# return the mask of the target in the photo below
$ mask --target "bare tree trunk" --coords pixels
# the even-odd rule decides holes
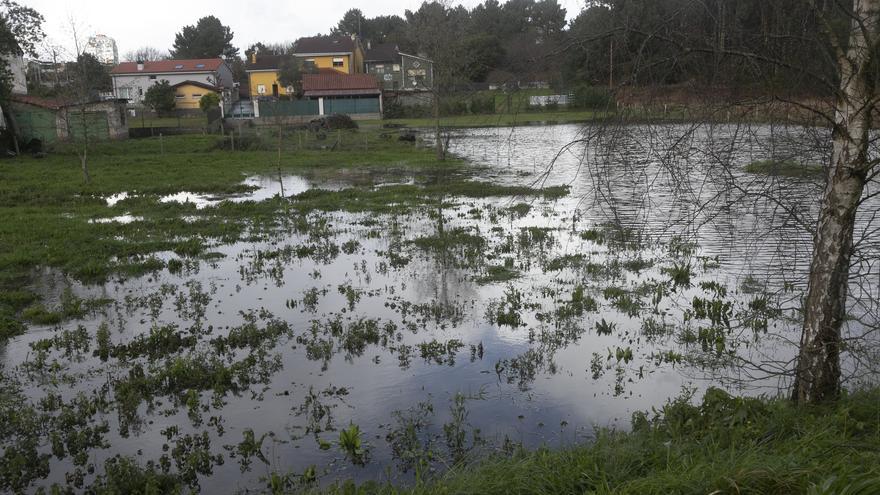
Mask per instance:
[[[880,0],[854,0],[854,10],[849,43],[845,53],[840,49],[838,62],[841,80],[836,106],[836,118],[832,136],[833,142],[832,160],[815,236],[808,290],[804,308],[804,321],[794,384],[793,399],[799,403],[815,403],[837,398],[840,388],[840,353],[841,331],[846,312],[850,261],[852,253],[855,218],[871,164],[868,157],[868,135],[874,99],[869,69],[878,27]]]
[[[88,184],[90,181],[90,176],[88,168],[87,155],[87,145],[84,145],[81,156],[80,154],[81,167],[83,174],[84,182]]]
[[[436,92],[433,96],[433,114],[435,122],[435,147],[437,160],[441,161],[445,161],[445,151],[444,144],[442,139],[440,123],[440,107],[439,96]]]
[[[12,138],[16,155],[20,155],[21,154],[19,142],[19,129],[14,115],[11,106],[6,106],[7,110],[6,114],[9,124],[11,131]]]

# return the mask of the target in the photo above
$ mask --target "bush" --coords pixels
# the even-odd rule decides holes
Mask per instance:
[[[209,109],[218,107],[220,100],[219,96],[215,93],[207,93],[202,96],[199,102],[199,106],[202,111],[207,112]]]
[[[495,99],[494,94],[488,94],[490,95],[478,96],[473,97],[470,101],[470,113],[475,114],[495,114]]]
[[[324,118],[326,124],[326,128],[330,130],[343,129],[357,129],[358,125],[349,115],[343,114],[333,114]]]
[[[574,100],[571,107],[583,109],[605,109],[610,108],[614,105],[615,101],[612,94],[607,88],[590,86],[578,86],[574,91]]]
[[[165,113],[169,113],[174,110],[176,102],[175,99],[175,91],[167,80],[162,81],[148,88],[144,97],[144,103],[153,110],[160,114]]]

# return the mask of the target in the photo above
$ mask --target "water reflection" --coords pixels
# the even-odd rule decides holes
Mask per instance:
[[[168,268],[138,279],[73,289],[80,298],[106,296],[116,300],[68,323],[38,327],[9,343],[2,357],[5,369],[17,367],[33,402],[53,392],[70,401],[77,392],[103,391],[111,405],[92,414],[108,424],[107,447],[90,450],[97,462],[119,453],[146,461],[201,444],[210,456],[230,456],[195,477],[205,492],[261,486],[259,476],[268,471],[301,473],[313,464],[328,472],[324,478],[384,479],[385,467],[394,464],[394,413],[429,402],[434,412],[424,438],[440,438],[454,419],[457,393],[467,397],[467,428],[492,445],[521,441],[525,446],[562,445],[590,437],[593,424],[626,428],[631,412],[658,405],[685,386],[704,387],[713,379],[747,394],[786,385],[777,379],[735,381],[737,371],[723,364],[771,359],[782,364],[791,359],[798,324],[754,302],[786,303],[798,299],[809,249],[809,225],[819,191],[816,181],[753,176],[740,169],[756,158],[796,153],[805,160],[819,160],[826,150],[801,144],[813,137],[790,128],[777,139],[771,129],[625,128],[601,136],[579,126],[464,130],[452,140],[453,151],[473,161],[480,178],[506,184],[571,185],[572,196],[558,200],[539,198],[444,199],[443,204],[393,213],[291,212],[295,220],[247,242],[212,246],[211,260],[182,258],[170,252],[157,255]],[[293,196],[326,183],[294,176],[247,178],[251,193],[221,198],[183,193],[173,199],[202,205]],[[361,426],[372,460],[364,466],[351,465],[338,448],[339,431],[352,423]],[[243,474],[239,446],[249,428],[256,439],[267,433],[262,451],[269,465],[256,458]],[[80,324],[89,336],[104,335],[104,349],[66,358]],[[54,458],[48,482],[62,482],[74,468],[68,460]],[[734,324],[724,327],[724,318],[696,313],[713,303]],[[755,342],[753,327],[772,325],[767,334],[782,337]],[[55,390],[52,373],[60,374],[71,386]],[[870,232],[870,214],[860,217],[859,228]],[[864,211],[876,212],[875,200]]]

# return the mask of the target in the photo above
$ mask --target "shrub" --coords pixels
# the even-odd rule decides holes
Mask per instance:
[[[582,85],[574,89],[574,100],[572,103],[572,107],[583,109],[601,109],[610,108],[614,103],[614,97],[607,88]]]
[[[215,93],[207,93],[203,95],[199,101],[199,106],[202,111],[206,112],[210,109],[218,106],[220,102],[219,96]]]

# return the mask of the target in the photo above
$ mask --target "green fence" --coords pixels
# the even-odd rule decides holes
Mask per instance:
[[[25,142],[35,138],[40,140],[45,144],[49,144],[54,143],[57,139],[57,130],[56,117],[54,112],[45,109],[29,106],[25,106],[13,105],[12,110],[18,127],[19,133]]]
[[[260,117],[298,116],[319,115],[319,105],[317,100],[305,100],[287,101],[282,100],[273,102],[259,102]]]
[[[324,98],[324,108],[325,114],[349,114],[380,113],[379,97],[373,97],[371,98],[344,98],[336,99]]]

